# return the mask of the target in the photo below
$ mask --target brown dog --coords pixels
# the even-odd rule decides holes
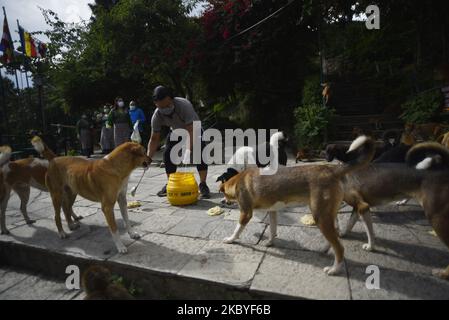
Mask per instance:
[[[449,205],[447,198],[449,191],[449,150],[435,142],[420,143],[411,148],[406,157],[407,164],[393,163],[373,163],[361,170],[347,174],[343,180],[343,188],[345,192],[344,201],[353,207],[353,213],[341,235],[343,236],[350,232],[360,216],[364,224],[369,242],[363,245],[363,249],[370,251],[375,249],[375,240],[370,208],[374,206],[385,204],[405,197],[414,198],[423,208],[426,216],[438,236],[447,247],[449,247]],[[433,274],[449,280],[449,266],[444,271],[436,270]]]
[[[27,204],[29,200],[30,192],[30,188],[32,187],[42,191],[48,191],[45,182],[45,176],[47,171],[49,160],[52,160],[56,156],[41,139],[37,136],[30,140],[33,146],[45,159],[32,158],[22,159],[14,161],[5,161],[1,167],[3,175],[3,189],[0,196],[1,200],[0,224],[1,234],[9,234],[6,224],[6,208],[11,195],[11,191],[15,191],[19,197],[21,202],[20,207],[21,212],[27,224],[33,224],[35,220],[30,219],[27,212]],[[70,213],[75,220],[81,219],[71,209]]]
[[[50,192],[55,212],[55,220],[58,231],[61,238],[66,238],[67,236],[63,229],[60,216],[61,206],[65,208],[64,213],[69,225],[73,223],[70,215],[66,214],[72,207],[77,194],[91,201],[100,202],[116,248],[121,253],[126,253],[127,249],[120,239],[114,215],[114,204],[118,202],[127,231],[131,238],[137,239],[141,236],[131,228],[128,217],[126,193],[129,176],[133,170],[140,166],[147,167],[150,160],[146,155],[145,150],[140,144],[128,142],[121,145],[103,159],[95,160],[88,160],[77,157],[59,157],[52,160],[49,165],[46,178],[46,184]]]
[[[433,123],[415,124],[408,123],[404,125],[404,130],[411,133],[416,139],[423,141],[435,140],[448,129],[447,125],[431,122]]]
[[[86,294],[85,300],[130,300],[134,299],[132,295],[121,285],[112,283],[111,280],[112,276],[110,272],[107,268],[97,265],[93,265],[88,268],[83,274],[82,279],[82,284]]]
[[[366,136],[361,136],[352,143],[348,152],[358,153],[358,158],[346,165],[314,165],[279,168],[275,174],[269,175],[264,174],[262,170],[251,168],[240,173],[221,185],[220,190],[225,196],[228,201],[237,201],[240,208],[240,220],[232,236],[224,239],[224,243],[231,243],[238,239],[244,228],[251,219],[255,209],[266,209],[270,215],[270,237],[268,245],[272,244],[277,232],[277,210],[289,204],[309,204],[314,218],[322,233],[329,242],[335,253],[335,260],[333,265],[324,269],[327,274],[332,275],[341,271],[343,264],[344,250],[339,240],[335,225],[336,215],[344,196],[341,180],[347,174],[367,165],[371,161],[374,154],[374,141]]]

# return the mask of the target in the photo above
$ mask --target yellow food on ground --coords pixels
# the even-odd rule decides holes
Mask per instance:
[[[433,235],[433,236],[437,237],[437,235],[435,231],[433,230],[428,232],[430,233],[429,234]]]
[[[214,216],[222,214],[224,211],[221,207],[217,206],[214,207],[209,209],[207,212],[209,216]]]
[[[134,208],[142,206],[140,205],[142,204],[138,201],[130,201],[132,202],[128,202],[127,207],[128,208]]]
[[[302,224],[309,226],[315,225],[316,224],[314,219],[312,215],[313,214],[307,214],[302,217],[301,218],[300,220]]]

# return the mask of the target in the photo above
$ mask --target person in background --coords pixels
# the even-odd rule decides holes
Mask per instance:
[[[90,157],[93,152],[92,130],[93,126],[92,125],[89,121],[86,113],[83,113],[80,120],[77,122],[76,126],[77,136],[80,141],[82,154],[88,158],[90,158]]]
[[[126,109],[125,108],[125,104],[122,98],[118,97],[115,100],[115,108],[109,113],[108,120],[108,126],[113,128],[115,148],[122,144],[126,142],[130,141],[130,137],[132,130],[132,125],[130,117]]]
[[[107,154],[111,152],[114,148],[114,136],[113,129],[109,126],[107,124],[109,114],[111,110],[111,106],[110,104],[106,104],[103,109],[102,118],[102,124],[100,140],[100,144],[102,151],[103,154]]]
[[[194,142],[196,141],[192,139],[193,135],[193,121],[201,121],[192,105],[187,99],[174,96],[170,89],[162,86],[159,86],[154,89],[153,100],[157,108],[154,112],[151,121],[151,136],[148,144],[147,155],[150,159],[154,156],[159,146],[161,138],[161,131],[164,126],[168,127],[172,130],[181,128],[187,130],[189,133],[191,143],[190,150],[185,151],[186,162],[191,162],[186,158],[190,158]],[[169,134],[166,138],[166,144],[164,155],[165,170],[168,178],[173,173],[177,171],[177,167],[170,158],[170,153],[172,149],[179,141],[170,141],[171,130]],[[196,166],[200,177],[200,181],[199,188],[202,198],[210,198],[210,190],[206,183],[207,173],[208,167],[202,158],[201,163]],[[164,198],[167,194],[167,188],[166,184],[156,195]],[[201,142],[201,150],[204,148],[205,144]]]
[[[144,138],[144,123],[146,122],[146,118],[144,114],[143,110],[136,105],[135,101],[131,101],[129,105],[129,113],[131,120],[133,128],[137,120],[138,122],[139,120],[139,127],[138,125],[140,135],[142,138],[142,144],[145,145],[147,141]]]
[[[102,112],[100,111],[95,111],[94,116],[92,119],[93,125],[93,140],[94,150],[95,152],[95,147],[101,146],[100,143],[101,136],[102,122]]]

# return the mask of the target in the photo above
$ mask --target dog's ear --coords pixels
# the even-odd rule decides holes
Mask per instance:
[[[140,144],[134,143],[133,144],[130,149],[131,153],[138,156],[141,156],[145,154],[145,150],[144,149]]]

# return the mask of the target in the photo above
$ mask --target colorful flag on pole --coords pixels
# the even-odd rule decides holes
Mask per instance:
[[[32,35],[19,25],[19,32],[23,54],[29,57],[34,58],[44,58],[46,54],[46,44],[39,41],[33,38]]]
[[[0,51],[3,51],[3,60],[5,63],[9,63],[13,61],[14,53],[14,48],[13,43],[8,24],[6,14],[5,14],[4,18],[3,33],[2,38],[0,44]]]

